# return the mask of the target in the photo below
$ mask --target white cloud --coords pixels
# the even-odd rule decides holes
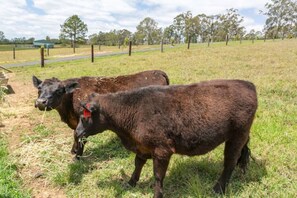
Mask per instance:
[[[258,10],[263,9],[267,0],[227,0],[223,1],[219,0],[208,1],[200,0],[170,0],[148,0],[144,1],[138,0],[86,0],[82,1],[64,0],[55,1],[53,0],[33,0],[36,9],[29,10],[25,0],[0,0],[0,31],[4,32],[6,37],[10,39],[16,37],[35,37],[36,39],[45,38],[47,35],[53,38],[59,37],[60,25],[69,17],[76,13],[88,26],[88,35],[102,31],[109,31],[113,29],[127,29],[134,32],[140,21],[146,17],[150,17],[156,20],[161,28],[169,25],[173,22],[173,18],[182,12],[191,11],[194,15],[202,13],[209,14],[215,14],[222,13],[229,8],[235,8],[240,10],[245,9],[253,9]],[[254,16],[244,16],[245,20],[244,24],[248,29],[252,27],[257,27],[257,31],[264,24],[258,24],[256,19],[250,18]],[[38,11],[42,11],[40,14]]]

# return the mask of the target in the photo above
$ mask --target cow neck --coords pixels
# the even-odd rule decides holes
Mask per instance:
[[[109,95],[102,96],[100,100],[100,111],[105,118],[105,120],[107,123],[107,129],[111,130],[115,132],[120,136],[125,135],[123,136],[127,136],[129,132],[133,129],[133,125],[136,113],[136,112],[132,106],[128,106],[123,104],[121,101],[122,100],[114,99],[113,94],[107,94]]]
[[[60,104],[56,109],[58,112],[60,116],[62,121],[66,123],[70,128],[75,129],[77,125],[77,117],[74,112],[73,105],[73,93],[69,93],[71,94],[64,94],[64,95]]]

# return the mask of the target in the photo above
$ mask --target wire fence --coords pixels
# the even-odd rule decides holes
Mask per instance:
[[[13,45],[0,45],[0,65],[9,65],[19,63],[32,62],[32,64],[36,64],[36,61],[40,61],[40,65],[43,67],[46,62],[55,62],[52,60],[57,60],[57,59],[62,61],[75,60],[82,58],[90,58],[91,62],[95,61],[94,57],[107,55],[126,54],[130,56],[135,52],[141,51],[158,50],[162,52],[166,51],[166,48],[178,47],[182,47],[186,43],[182,42],[180,44],[168,43],[162,41],[157,45],[132,45],[132,42],[129,42],[129,45],[115,46],[93,45],[80,45],[76,46],[75,54],[72,46],[67,46],[55,45],[54,48],[36,48],[32,45],[25,44]],[[189,49],[191,46],[199,44],[203,45],[208,46],[219,43],[223,44],[226,42],[210,42],[206,41],[202,43],[189,43],[184,47]],[[254,43],[255,41],[259,42],[261,40],[233,40],[235,39],[229,41],[229,43],[238,43],[247,42]]]

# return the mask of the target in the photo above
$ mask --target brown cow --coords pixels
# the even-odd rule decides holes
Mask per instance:
[[[108,129],[114,131],[120,138],[125,148],[136,153],[135,164],[135,169],[129,182],[130,185],[135,186],[140,176],[141,170],[143,166],[149,158],[153,158],[153,168],[155,179],[155,190],[154,197],[158,198],[163,196],[163,181],[171,157],[173,153],[192,156],[205,154],[225,142],[224,161],[224,169],[219,179],[214,187],[214,191],[218,193],[223,193],[232,173],[237,163],[245,171],[249,158],[249,149],[247,145],[249,138],[250,129],[252,124],[257,107],[257,96],[255,86],[250,82],[238,80],[214,80],[216,81],[203,82],[189,85],[167,86],[153,86],[137,89],[130,91],[102,95],[92,94],[87,103],[82,103],[84,109],[81,113],[80,120],[76,130],[77,138],[87,137],[95,132],[98,133]]]
[[[35,107],[38,107],[40,111],[56,109],[59,113],[62,121],[66,123],[71,128],[75,130],[78,124],[79,118],[80,100],[84,100],[93,92],[102,94],[128,90],[131,89],[152,85],[169,85],[169,80],[167,75],[165,72],[158,70],[153,70],[149,71],[144,71],[136,74],[113,77],[85,77],[69,79],[62,81],[56,78],[47,79],[42,81],[33,75],[33,84],[38,90],[38,98],[35,103]],[[82,155],[85,142],[78,144],[78,140],[74,137],[74,143],[71,152],[76,155],[77,160]]]

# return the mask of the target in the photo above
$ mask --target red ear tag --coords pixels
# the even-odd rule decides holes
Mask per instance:
[[[89,110],[85,109],[84,108],[83,114],[84,118],[88,118],[91,117],[91,112]],[[87,102],[86,107],[89,108],[90,106],[89,102],[88,104]]]

